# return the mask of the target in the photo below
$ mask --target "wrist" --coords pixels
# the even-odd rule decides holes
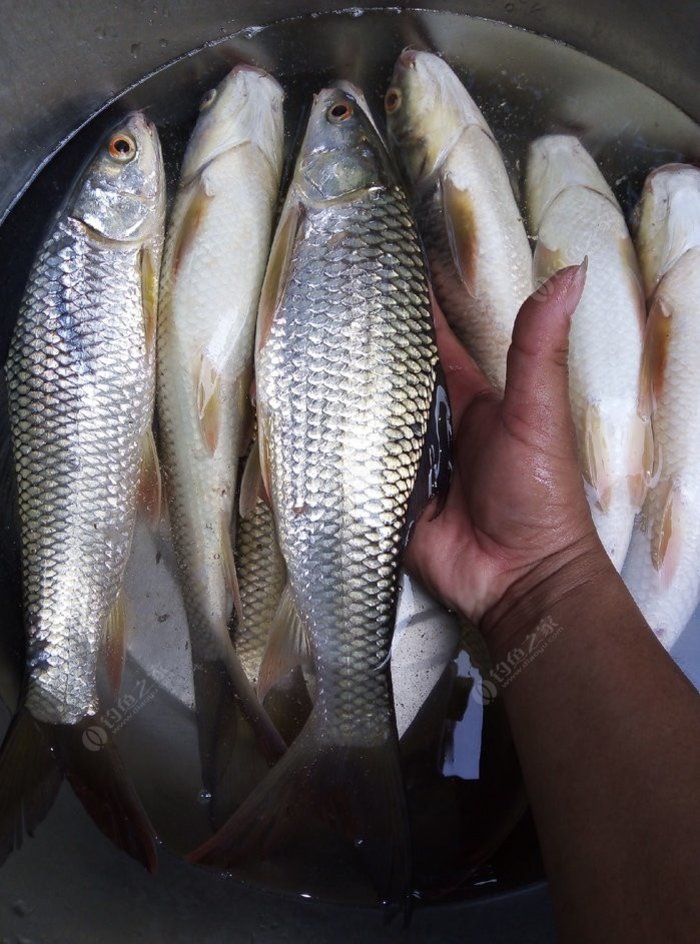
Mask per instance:
[[[578,609],[593,592],[600,592],[601,582],[619,582],[620,578],[596,535],[592,534],[543,559],[509,587],[498,601],[483,615],[479,626],[495,662],[505,658],[514,649],[522,646],[526,638],[543,621],[555,620],[570,606]]]

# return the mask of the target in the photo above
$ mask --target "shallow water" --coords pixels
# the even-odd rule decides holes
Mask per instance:
[[[29,266],[42,233],[78,167],[101,132],[125,110],[144,107],[159,126],[172,194],[180,156],[196,116],[199,97],[239,60],[249,61],[274,73],[286,91],[288,168],[312,93],[334,78],[348,78],[363,88],[381,124],[382,100],[396,56],[407,43],[441,51],[462,77],[499,139],[516,192],[529,139],[551,131],[575,131],[594,155],[626,212],[631,211],[647,171],[670,160],[700,160],[700,129],[673,105],[637,82],[565,46],[501,24],[451,14],[358,10],[292,20],[262,28],[254,26],[181,60],[143,82],[88,125],[41,173],[0,229],[0,283],[4,288],[3,320],[0,329],[0,357],[4,357]],[[517,762],[499,699],[485,698],[475,654],[470,660],[451,617],[408,584],[402,593],[392,671],[415,845],[417,897],[427,900],[479,896],[537,880],[543,873],[530,821],[526,818]],[[177,586],[172,552],[165,522],[157,536],[139,524],[127,578],[129,657],[122,690],[127,708],[97,723],[118,739],[162,839],[175,850],[188,851],[207,834],[207,797],[202,795],[192,703],[191,671],[184,613]],[[331,837],[310,835],[304,849],[292,848],[275,862],[261,863],[241,874],[246,880],[309,897],[358,901],[371,900],[371,893],[352,855]],[[0,589],[6,602],[6,656],[0,663],[0,689],[11,702],[22,657],[15,525],[6,511]],[[698,632],[683,636],[675,653],[687,672],[700,674]]]

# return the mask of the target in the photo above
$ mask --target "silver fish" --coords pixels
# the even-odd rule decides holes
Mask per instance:
[[[651,439],[649,426],[638,412],[639,377],[644,326],[644,301],[634,248],[621,209],[596,163],[574,135],[546,135],[530,144],[526,177],[527,199],[531,230],[537,237],[534,261],[536,279],[542,282],[560,268],[589,259],[586,286],[572,321],[569,343],[569,392],[581,464],[591,512],[599,537],[616,568],[621,570],[630,541],[635,516],[644,498]]]
[[[261,746],[269,759],[276,760],[285,747],[269,719],[264,716],[232,646],[227,628],[238,591],[230,532],[239,460],[246,449],[253,421],[248,395],[251,380],[256,312],[268,251],[281,171],[283,127],[282,90],[272,77],[250,66],[238,66],[204,97],[198,120],[184,157],[179,187],[168,228],[163,266],[158,324],[158,418],[171,528],[190,634],[204,784],[215,797],[222,792],[222,777],[232,762],[233,729],[240,711],[259,735]],[[225,789],[245,794],[245,783]],[[236,760],[241,776],[251,767]]]
[[[28,636],[28,660],[23,704],[11,730],[0,761],[0,809],[21,821],[23,804],[29,832],[48,808],[56,756],[99,826],[150,867],[156,859],[151,830],[102,727],[90,727],[100,706],[98,663],[111,658],[114,684],[121,652],[119,595],[135,524],[140,478],[158,484],[151,428],[154,395],[157,282],[163,238],[165,191],[163,164],[156,129],[140,114],[132,115],[104,141],[53,224],[33,265],[9,349],[6,377],[20,511],[25,619]],[[159,506],[157,487],[150,491],[152,505]]]
[[[518,309],[532,290],[532,254],[499,147],[486,120],[460,80],[445,61],[431,53],[406,49],[396,62],[392,83],[384,99],[390,140],[411,184],[418,225],[428,258],[434,292],[452,328],[495,387],[504,390],[507,354]]]
[[[272,503],[295,606],[308,632],[317,680],[317,694],[310,720],[285,756],[221,831],[191,856],[213,864],[230,864],[269,853],[296,828],[303,831],[306,814],[334,820],[363,853],[382,901],[403,901],[410,888],[409,842],[388,669],[396,602],[398,569],[408,505],[421,459],[436,381],[437,358],[426,278],[415,224],[360,92],[345,83],[316,95],[268,265],[258,320],[256,378],[262,473]],[[287,811],[300,809],[301,796],[305,812],[295,820]]]
[[[642,413],[652,418],[655,457],[649,491],[635,526],[622,575],[639,608],[663,645],[669,650],[682,633],[700,599],[700,343],[700,169],[690,165],[671,164],[658,168],[647,177],[640,202],[637,242],[649,307],[642,363],[640,401]]]

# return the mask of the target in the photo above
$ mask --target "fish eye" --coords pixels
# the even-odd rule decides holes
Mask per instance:
[[[391,114],[398,110],[401,106],[402,100],[401,93],[399,89],[392,87],[388,89],[388,90],[385,96],[385,109],[388,114]]]
[[[131,161],[136,154],[137,149],[135,140],[129,135],[123,132],[118,132],[111,137],[108,147],[108,151],[111,158],[119,162],[125,163]]]
[[[201,112],[208,110],[213,104],[217,96],[217,91],[215,88],[207,91],[203,96],[200,102],[199,109],[200,113]]]
[[[351,117],[353,113],[353,109],[350,103],[345,101],[332,105],[327,112],[327,119],[332,123],[340,123]]]

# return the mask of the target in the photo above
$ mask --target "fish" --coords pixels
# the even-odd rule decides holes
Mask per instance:
[[[389,140],[410,184],[416,217],[428,260],[433,291],[452,328],[494,387],[502,393],[505,386],[507,355],[517,312],[532,290],[532,252],[498,144],[480,109],[447,63],[432,53],[406,49],[398,57],[385,101]]]
[[[617,570],[621,570],[630,541],[635,515],[643,503],[652,451],[650,426],[638,411],[639,384],[645,316],[644,297],[634,247],[618,202],[595,162],[577,138],[571,135],[547,135],[531,143],[526,170],[526,196],[531,230],[537,240],[534,256],[535,279],[542,283],[560,268],[588,259],[586,286],[572,321],[569,342],[569,392],[581,467],[592,517],[602,543]]]
[[[103,833],[153,871],[156,866],[155,834],[99,714],[119,685],[124,646],[121,589],[140,502],[151,514],[160,504],[158,466],[151,429],[155,382],[155,319],[165,211],[165,178],[157,129],[140,113],[133,113],[103,138],[51,225],[32,266],[11,341],[5,369],[13,455],[19,507],[25,625],[28,639],[26,669],[21,700],[0,753],[0,859],[20,844],[24,828],[30,835],[48,812],[64,775]]]
[[[347,82],[316,94],[270,255],[259,309],[256,346],[256,400],[262,481],[271,501],[295,607],[308,635],[318,689],[310,719],[283,758],[217,834],[189,855],[191,860],[225,867],[268,856],[313,820],[334,824],[365,863],[379,900],[400,907],[410,895],[410,842],[389,676],[390,649],[395,615],[399,566],[408,507],[422,459],[438,374],[438,361],[428,286],[418,237],[409,207],[361,92]]]
[[[252,428],[251,385],[256,311],[271,238],[282,164],[283,130],[283,92],[276,80],[253,66],[237,65],[201,102],[200,113],[183,159],[179,184],[167,232],[162,271],[158,326],[157,409],[170,526],[190,635],[203,783],[216,802],[225,792],[234,803],[284,750],[284,742],[259,704],[229,637],[229,622],[234,608],[241,610],[231,531],[239,462],[248,447]],[[252,738],[266,763],[236,757],[236,746]]]
[[[700,342],[700,169],[693,166],[673,164],[659,167],[646,178],[639,206],[636,241],[648,300],[649,312],[645,337],[640,395],[641,413],[651,416],[654,446],[654,460],[650,487],[634,530],[622,576],[642,614],[666,649],[670,649],[682,632],[700,601],[700,372],[698,365]]]

